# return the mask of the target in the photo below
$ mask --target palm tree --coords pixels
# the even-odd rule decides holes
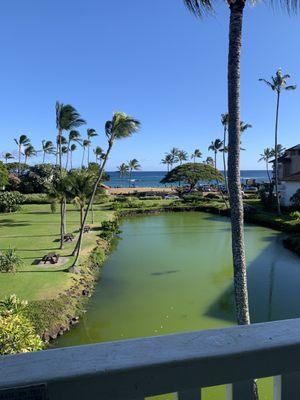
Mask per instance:
[[[214,162],[213,158],[209,156],[208,158],[207,156],[205,163],[209,165],[214,166]]]
[[[169,173],[170,168],[173,164],[173,158],[171,154],[166,154],[164,158],[161,160],[162,164],[166,164],[167,166],[167,170]]]
[[[57,135],[56,140],[56,153],[55,151],[56,157],[56,165],[59,165],[59,159],[60,149],[63,145],[67,145],[68,142],[65,136],[60,135]]]
[[[115,141],[118,140],[129,137],[134,133],[138,131],[140,127],[140,122],[136,119],[121,112],[115,112],[113,115],[112,120],[107,121],[105,124],[105,134],[107,138],[108,142],[108,147],[106,152],[101,166],[99,170],[99,174],[94,184],[93,191],[86,208],[81,227],[79,237],[74,250],[75,259],[72,265],[73,269],[75,267],[78,261],[80,254],[83,234],[84,226],[86,222],[88,214],[94,201],[95,194],[99,184],[101,181],[106,163],[112,148]]]
[[[227,137],[229,118],[229,114],[227,113],[223,113],[225,114],[221,114],[221,123],[223,126],[223,151],[222,149],[223,157],[223,168],[224,172],[225,186],[228,194],[227,170],[226,164],[226,153],[228,152],[227,143]]]
[[[21,162],[22,151],[23,147],[26,147],[30,145],[30,139],[25,135],[20,135],[19,139],[14,139],[14,140],[18,147],[18,175],[20,174]]]
[[[96,163],[101,163],[101,159],[103,159],[104,153],[102,148],[98,146],[93,150],[93,151],[95,155],[96,159]]]
[[[222,150],[223,146],[223,141],[219,139],[215,139],[217,140],[211,142],[211,144],[208,148],[209,151],[213,151],[214,153],[214,164],[216,170],[217,168],[217,153]]]
[[[91,139],[96,136],[98,136],[98,135],[94,129],[90,128],[88,129],[87,130],[87,137],[90,142],[90,144],[88,146],[88,156],[87,165],[89,165],[90,161],[90,151]]]
[[[41,150],[43,153],[43,165],[45,162],[45,158],[46,154],[55,154],[55,149],[52,141],[48,141],[44,140],[42,142],[42,150]]]
[[[259,162],[264,161],[266,164],[266,168],[269,181],[270,185],[272,184],[271,178],[269,172],[268,165],[270,160],[273,156],[273,150],[269,148],[265,148],[262,154],[259,155],[261,156],[259,160],[258,160]]]
[[[277,211],[280,216],[281,213],[280,202],[278,190],[278,154],[277,150],[278,150],[277,146],[278,142],[278,126],[279,114],[280,96],[282,91],[284,90],[288,91],[297,89],[295,85],[287,85],[287,80],[291,76],[288,74],[283,74],[281,69],[277,69],[275,76],[271,76],[271,81],[261,78],[258,80],[264,82],[268,86],[276,93],[277,102],[276,106],[275,123],[275,136],[274,134],[275,142],[274,148],[275,150],[275,188],[277,207]]]
[[[30,144],[25,148],[24,152],[25,158],[25,164],[27,164],[27,160],[32,157],[37,155],[37,152],[31,144]]]
[[[70,159],[71,171],[73,167],[72,161],[73,157],[72,158],[73,153],[77,148],[77,146],[74,142],[72,145],[71,143],[70,150]]]
[[[13,157],[12,153],[7,152],[3,154],[3,158],[5,159],[5,163],[7,164],[8,160],[13,159],[14,159],[14,155]]]
[[[196,158],[201,158],[202,156],[202,154],[200,150],[199,149],[195,149],[193,154],[191,156],[191,160],[192,158],[195,164],[196,162]]]
[[[180,165],[182,165],[183,161],[187,161],[188,159],[188,153],[186,151],[182,150],[178,150],[178,158]]]
[[[83,168],[85,155],[86,148],[89,148],[90,144],[91,146],[91,141],[87,139],[84,139],[82,143],[83,151],[82,159],[81,168]]]
[[[178,163],[179,159],[178,156],[179,150],[177,148],[173,147],[170,151],[169,155],[170,154],[172,158],[172,163],[171,167],[173,167],[173,163],[174,164]]]
[[[71,130],[69,133],[68,137],[68,141],[67,145],[68,149],[66,163],[66,167],[65,165],[66,170],[68,169],[69,157],[70,150],[72,145],[72,142],[75,142],[80,143],[81,141],[81,134],[76,130]],[[76,149],[76,145],[75,148],[73,151]]]
[[[278,157],[281,157],[285,151],[286,150],[281,144],[277,144],[277,153]],[[272,156],[275,157],[275,149],[272,149]]]
[[[140,169],[141,166],[140,165],[137,159],[133,159],[128,162],[129,174],[129,186],[130,184],[131,179],[132,171],[136,171]]]
[[[117,169],[119,173],[120,178],[124,177],[124,176],[128,175],[129,171],[129,166],[127,164],[123,163],[121,165],[117,167]]]

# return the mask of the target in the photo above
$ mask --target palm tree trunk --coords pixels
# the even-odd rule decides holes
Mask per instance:
[[[271,179],[269,172],[268,165],[268,159],[266,162],[266,166],[267,174],[269,180],[270,186],[272,184]]]
[[[80,254],[82,242],[84,227],[91,207],[94,201],[95,196],[97,189],[98,186],[102,178],[105,166],[109,155],[113,145],[113,141],[110,141],[109,144],[108,149],[104,158],[103,162],[99,171],[99,175],[94,185],[93,191],[84,215],[82,223],[80,229],[79,237],[73,252],[73,255],[77,254],[76,255],[74,261],[71,267],[75,267],[78,261]]]
[[[85,150],[85,146],[83,149],[83,154],[82,158],[81,169],[82,169],[84,164]]]
[[[63,198],[60,202],[60,249],[63,249],[64,240],[64,203]]]
[[[18,168],[18,177],[20,175],[21,163],[21,145],[19,145],[19,153]]]
[[[80,205],[80,226],[82,226],[83,220],[83,212],[84,206],[82,205]]]
[[[226,145],[226,127],[224,127],[224,131],[223,146],[223,167],[224,171],[225,187],[228,194],[228,187],[227,176],[226,159],[226,155],[225,151]]]
[[[43,153],[43,165],[45,162],[45,150]]]
[[[88,149],[87,162],[87,166],[89,166],[90,158],[90,148],[88,145]]]
[[[67,155],[66,162],[66,166],[65,167],[67,171],[68,169],[69,158],[70,146],[70,139],[68,142]]]
[[[229,43],[228,68],[228,99],[229,121],[229,129],[228,178],[230,204],[231,208],[232,247],[234,274],[234,282],[236,314],[237,322],[241,325],[250,323],[250,317],[248,299],[247,281],[243,221],[243,204],[240,177],[240,56],[242,40],[242,27],[244,2],[239,0],[231,4]]]
[[[73,169],[72,164],[72,150],[70,153],[70,161],[71,171]]]
[[[281,213],[280,202],[278,188],[278,140],[278,126],[279,110],[280,96],[280,92],[277,92],[277,100],[276,111],[275,130],[275,188],[277,207],[277,212],[279,216]]]

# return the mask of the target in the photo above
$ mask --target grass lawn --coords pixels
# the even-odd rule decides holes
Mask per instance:
[[[50,205],[24,205],[20,212],[8,214],[0,214],[0,252],[10,247],[15,249],[22,259],[24,263],[19,272],[15,274],[10,274],[0,273],[0,298],[13,293],[24,299],[31,300],[35,300],[55,298],[57,294],[71,285],[76,276],[66,272],[64,270],[69,267],[72,261],[71,253],[75,242],[66,244],[64,250],[59,250],[59,226],[60,217],[59,212],[52,214],[50,210]],[[95,219],[94,230],[84,236],[83,245],[83,256],[87,254],[94,246],[99,232],[97,229],[103,220],[111,218],[113,214],[111,211],[106,211],[99,206],[95,206]],[[50,251],[56,251],[63,257],[68,259],[67,263],[61,266],[39,266],[34,263]],[[68,205],[67,218],[67,231],[76,235],[78,231],[79,223],[79,211],[72,205]]]

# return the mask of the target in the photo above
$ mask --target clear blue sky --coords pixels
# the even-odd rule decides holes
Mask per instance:
[[[38,149],[43,138],[54,140],[56,135],[54,107],[56,100],[74,105],[88,122],[86,127],[91,127],[102,133],[105,120],[109,119],[114,110],[123,111],[141,120],[143,127],[139,134],[116,145],[109,164],[109,170],[133,157],[139,160],[144,170],[164,169],[160,161],[165,152],[174,146],[184,149],[191,153],[194,148],[201,148],[206,158],[209,141],[222,136],[220,116],[226,109],[226,75],[228,36],[228,9],[224,2],[218,5],[215,16],[198,20],[188,13],[181,0],[117,0],[113,1],[95,0],[11,0],[1,5],[0,22],[1,63],[0,86],[0,151],[15,151],[13,138],[23,133],[28,134]],[[242,119],[254,126],[243,137],[243,145],[248,150],[242,153],[242,169],[262,169],[264,165],[256,163],[262,149],[273,144],[275,95],[258,80],[259,76],[269,78],[279,66],[292,75],[291,84],[299,83],[299,90],[283,94],[280,121],[280,142],[287,147],[300,142],[299,129],[300,89],[300,65],[299,48],[300,28],[299,17],[290,17],[279,11],[274,11],[259,3],[256,7],[248,6],[245,15],[242,61]],[[94,141],[94,145],[106,145],[102,134]],[[78,153],[75,160],[78,164],[82,155]]]

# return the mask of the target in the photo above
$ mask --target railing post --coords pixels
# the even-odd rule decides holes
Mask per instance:
[[[276,400],[281,400],[282,383],[282,379],[281,375],[277,375],[279,376],[274,376],[273,381],[273,399]]]
[[[286,375],[282,375],[281,380],[281,399],[279,400],[299,400],[300,398],[300,372],[297,372],[289,374]]]

